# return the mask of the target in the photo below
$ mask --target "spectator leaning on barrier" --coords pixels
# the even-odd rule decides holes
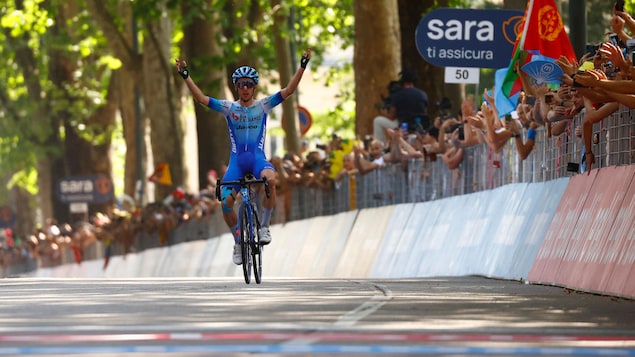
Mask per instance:
[[[609,80],[602,68],[602,61],[595,61],[594,66],[600,65],[600,69],[585,70],[581,71],[577,63],[571,63],[565,58],[560,58],[557,62],[559,66],[563,69],[564,75],[562,79],[564,83],[575,88],[578,93],[583,96],[585,107],[585,113],[583,123],[583,137],[586,159],[586,167],[589,173],[595,162],[595,155],[593,151],[592,136],[593,124],[602,120],[614,112],[619,108],[619,103],[608,96],[602,86],[610,86],[613,80]],[[603,53],[617,63],[623,66],[619,59],[623,59],[620,50],[616,51],[612,44],[603,44],[596,57]],[[619,81],[621,84],[625,81]]]
[[[377,108],[378,108],[379,113],[373,120],[373,137],[377,140],[381,141],[382,143],[386,143],[385,129],[397,129],[399,124],[396,116],[396,109],[392,102],[391,98],[387,98],[384,102],[378,104]]]

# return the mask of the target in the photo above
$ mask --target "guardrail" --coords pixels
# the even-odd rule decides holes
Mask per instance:
[[[567,130],[559,136],[548,138],[544,128],[538,129],[534,149],[527,159],[520,160],[513,139],[498,153],[493,152],[484,144],[466,148],[462,164],[458,169],[450,170],[440,158],[435,161],[411,160],[405,169],[401,164],[392,164],[362,176],[352,175],[334,190],[327,190],[297,187],[292,190],[290,220],[309,218],[318,215],[329,215],[353,209],[359,209],[398,204],[421,202],[492,189],[511,183],[524,183],[541,182],[576,175],[566,169],[569,163],[581,164],[583,143],[582,138],[575,137],[576,127],[581,127],[583,116],[579,115],[568,122]],[[630,165],[635,163],[635,111],[622,106],[617,112],[595,125],[593,130],[596,161],[594,168],[602,167]]]

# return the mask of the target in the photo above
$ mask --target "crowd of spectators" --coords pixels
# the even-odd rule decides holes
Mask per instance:
[[[373,133],[362,140],[346,139],[333,134],[329,142],[310,148],[305,145],[306,151],[271,157],[277,176],[278,207],[274,221],[280,223],[290,221],[292,189],[298,187],[336,191],[342,181],[366,174],[390,164],[406,166],[415,162],[424,166],[431,161],[442,160],[450,171],[460,170],[466,148],[485,144],[493,158],[507,145],[514,145],[521,161],[532,155],[537,131],[544,127],[547,137],[566,136],[582,141],[583,151],[579,172],[589,171],[596,162],[593,150],[592,126],[608,116],[622,105],[635,109],[635,68],[633,64],[635,21],[629,14],[615,9],[610,25],[613,35],[607,41],[593,46],[576,62],[563,57],[554,61],[564,72],[560,85],[536,85],[532,78],[518,65],[515,70],[522,80],[523,88],[514,111],[508,115],[500,116],[491,90],[485,89],[478,101],[472,95],[465,98],[456,113],[450,100],[444,98],[437,103],[435,118],[429,118],[427,93],[413,86],[417,79],[415,72],[404,70],[399,80],[388,83],[387,94],[376,107],[378,112],[373,121]],[[207,186],[198,193],[190,193],[178,187],[166,199],[136,210],[117,209],[91,217],[89,221],[72,224],[58,224],[52,220],[26,237],[0,240],[0,266],[16,264],[30,257],[37,260],[41,266],[59,264],[63,248],[72,251],[76,263],[82,263],[84,249],[97,241],[101,241],[106,249],[105,257],[110,257],[112,245],[118,246],[123,254],[134,251],[136,238],[142,233],[155,236],[160,245],[168,244],[169,235],[179,225],[194,220],[204,222],[219,211],[219,203],[215,196],[217,180],[223,173],[209,170]],[[583,115],[582,125],[575,126],[573,119],[578,113]]]

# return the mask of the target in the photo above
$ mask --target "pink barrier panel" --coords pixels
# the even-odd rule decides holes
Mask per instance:
[[[532,267],[528,275],[528,280],[539,282],[553,282],[558,272],[560,264],[564,258],[568,246],[571,242],[572,234],[580,216],[582,208],[590,191],[597,172],[597,170],[591,172],[591,176],[579,175],[571,178],[554,215],[546,235],[542,243]]]
[[[603,169],[599,172],[596,189],[594,191],[594,197],[602,200],[600,208],[590,220],[592,222],[587,241],[586,254],[578,273],[579,279],[578,285],[594,291],[604,291],[616,293],[622,290],[623,285],[627,280],[633,262],[632,258],[625,260],[630,262],[620,263],[622,257],[634,248],[626,246],[633,236],[633,218],[635,211],[635,187],[633,179],[635,175],[635,166],[624,166],[622,167],[611,167]]]
[[[604,256],[606,261],[610,268],[610,275],[604,281],[605,285],[602,286],[602,290],[605,291],[633,297],[635,294],[635,280],[632,275],[635,271],[635,167],[630,172],[630,181],[631,185],[628,191],[624,196],[623,204],[616,216],[616,221],[609,237],[616,242],[608,248]]]
[[[611,167],[593,171],[590,176],[578,175],[571,179],[528,276],[528,281],[561,285],[583,290],[607,293],[624,296],[635,297],[635,280],[629,278],[630,274],[635,273],[635,223],[632,219],[635,215],[635,165],[622,167]]]

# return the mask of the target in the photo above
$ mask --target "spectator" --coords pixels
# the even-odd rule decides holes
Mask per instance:
[[[386,129],[394,129],[398,128],[399,124],[397,120],[396,109],[391,100],[386,100],[378,106],[379,113],[373,120],[373,137],[383,143],[386,143],[386,139],[385,132]]]
[[[214,214],[220,205],[220,203],[216,196],[217,183],[219,177],[217,171],[213,169],[208,171],[206,176],[207,180],[207,185],[199,193],[199,204],[201,205],[202,213],[203,215]]]
[[[383,168],[390,159],[390,153],[385,153],[384,144],[379,140],[375,139],[370,142],[367,158],[363,153],[361,149],[358,146],[354,147],[355,164],[361,176],[364,175],[376,169]]]
[[[358,173],[358,171],[355,165],[355,161],[354,152],[347,153],[343,157],[343,167],[339,171],[336,176],[334,180],[337,183],[341,183],[344,179],[348,177],[353,176]]]
[[[417,79],[415,72],[405,68],[400,74],[400,82],[403,87],[392,96],[392,102],[396,109],[396,115],[400,126],[404,123],[406,123],[410,131],[414,131],[416,124],[416,117],[421,118],[421,125],[425,128],[430,127],[430,120],[427,113],[428,101],[428,96],[426,92],[414,86]]]

